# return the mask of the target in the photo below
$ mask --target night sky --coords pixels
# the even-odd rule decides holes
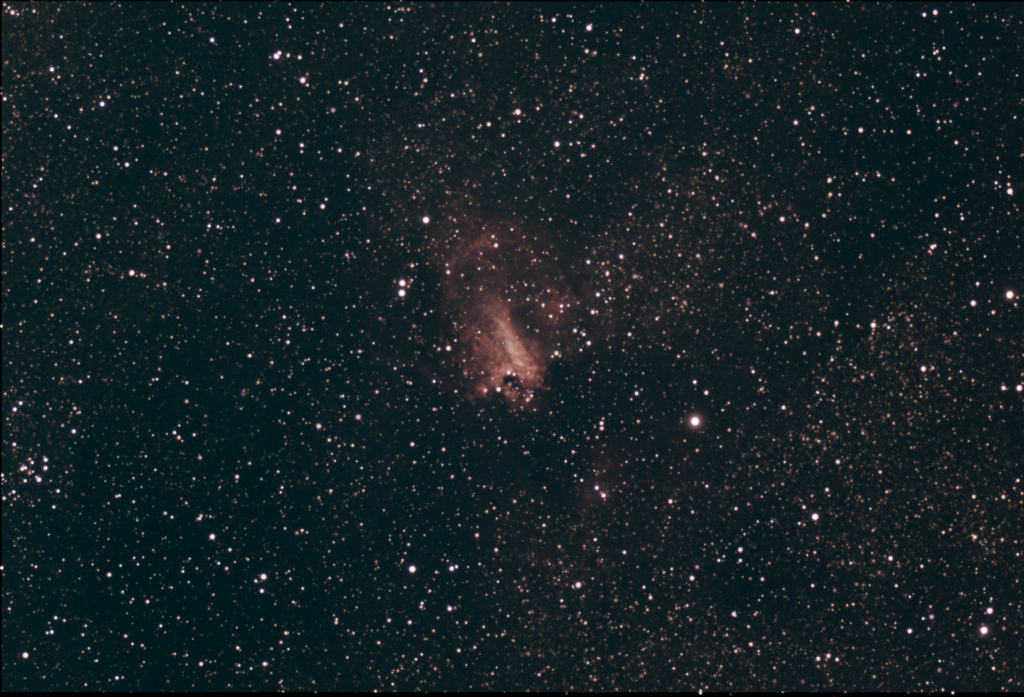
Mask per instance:
[[[869,5],[469,4],[3,3],[2,684],[3,690],[1024,690],[1024,419],[1023,12],[1017,3]]]

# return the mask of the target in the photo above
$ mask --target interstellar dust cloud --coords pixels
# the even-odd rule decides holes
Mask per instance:
[[[553,244],[537,231],[528,232],[520,225],[503,218],[485,216],[471,199],[463,198],[452,204],[433,228],[428,244],[431,259],[439,275],[445,324],[456,340],[442,377],[455,382],[458,390],[469,400],[496,399],[520,408],[534,408],[546,390],[549,366],[567,354],[573,333],[571,324],[579,303],[563,269],[567,267]]]

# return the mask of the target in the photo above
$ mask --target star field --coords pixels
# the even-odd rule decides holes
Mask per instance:
[[[379,3],[127,4],[3,3],[2,689],[50,690],[1005,691],[1024,690],[1024,366],[1020,10],[1015,4],[773,5]]]

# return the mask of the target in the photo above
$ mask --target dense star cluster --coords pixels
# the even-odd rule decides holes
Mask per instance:
[[[811,5],[345,3],[3,3],[2,321],[2,670],[4,690],[832,690],[1024,691],[1024,221],[1019,200],[1024,126],[1020,6],[1004,4]]]

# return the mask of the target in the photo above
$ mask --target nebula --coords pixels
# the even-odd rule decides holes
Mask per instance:
[[[552,362],[566,355],[572,333],[570,325],[579,304],[564,271],[565,265],[556,247],[539,231],[526,232],[521,225],[497,216],[487,217],[471,199],[463,197],[451,205],[428,236],[428,249],[440,279],[443,315],[456,339],[446,377],[454,380],[467,400],[496,399],[520,408],[534,408],[548,387],[548,370]]]

